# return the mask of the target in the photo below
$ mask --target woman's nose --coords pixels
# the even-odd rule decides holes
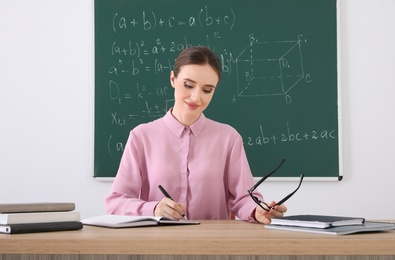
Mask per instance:
[[[200,93],[201,93],[199,88],[194,88],[194,89],[191,94],[191,99],[195,100],[195,101],[200,99]]]

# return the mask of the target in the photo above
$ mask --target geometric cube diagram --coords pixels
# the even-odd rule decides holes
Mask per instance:
[[[280,95],[288,96],[289,91],[301,80],[305,77],[304,73],[301,46],[301,39],[292,41],[278,41],[266,42],[250,41],[250,43],[239,55],[236,59],[237,83],[237,95],[240,97],[252,97]]]

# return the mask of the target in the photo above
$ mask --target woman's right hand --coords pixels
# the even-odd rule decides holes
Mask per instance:
[[[178,203],[168,198],[163,198],[156,206],[154,211],[154,215],[157,216],[163,216],[169,218],[173,220],[179,220],[184,219],[186,208],[185,204],[181,203]]]

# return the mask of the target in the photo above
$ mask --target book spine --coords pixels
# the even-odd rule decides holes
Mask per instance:
[[[59,203],[41,203],[9,204],[0,204],[0,213],[18,213],[39,212],[48,212],[67,211],[71,211],[75,210],[75,203],[61,202]]]
[[[80,221],[80,213],[76,211],[72,211],[70,212],[54,212],[22,213],[18,213],[0,214],[0,224],[13,224],[34,223],[58,222],[75,221]]]
[[[79,230],[83,228],[83,226],[81,222],[75,221],[72,221],[68,222],[57,222],[37,223],[15,224],[9,225],[7,231],[3,228],[5,232],[3,233],[16,234],[28,233],[47,232],[62,231]]]

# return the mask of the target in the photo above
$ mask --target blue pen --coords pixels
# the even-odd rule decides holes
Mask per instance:
[[[160,190],[165,196],[166,197],[174,201],[167,191],[160,185],[158,187]],[[187,220],[186,216],[184,215],[186,214],[181,215]]]

